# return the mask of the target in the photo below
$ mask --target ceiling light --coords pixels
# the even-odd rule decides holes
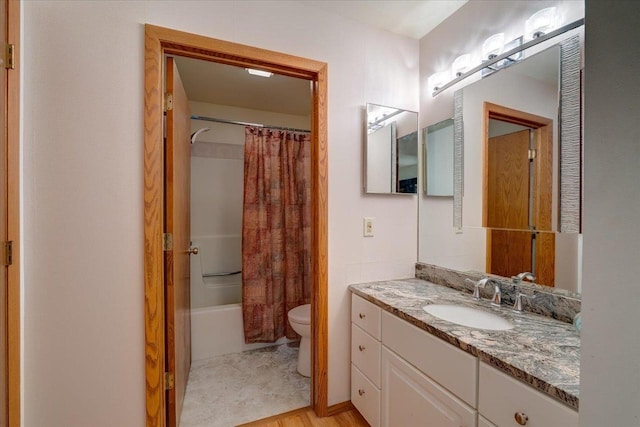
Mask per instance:
[[[245,68],[249,74],[264,77],[270,77],[274,74],[272,73],[267,71],[259,70],[255,69]]]

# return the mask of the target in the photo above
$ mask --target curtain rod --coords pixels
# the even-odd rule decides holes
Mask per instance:
[[[261,124],[230,120],[214,118],[209,117],[192,115],[190,119],[222,123],[226,124],[246,126],[271,129],[282,130],[297,132],[305,132],[309,134],[310,130],[304,129],[300,129],[287,127],[275,126]]]

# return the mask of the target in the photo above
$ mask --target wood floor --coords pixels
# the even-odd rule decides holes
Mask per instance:
[[[241,425],[240,427],[369,427],[369,425],[359,413],[354,409],[349,410],[330,417],[322,418],[318,418],[310,407],[307,407],[271,417]]]

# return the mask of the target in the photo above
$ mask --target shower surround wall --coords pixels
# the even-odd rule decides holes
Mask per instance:
[[[241,271],[241,239],[243,200],[243,173],[244,126],[232,125],[196,120],[192,120],[192,132],[205,127],[212,128],[207,132],[200,133],[192,147],[191,174],[191,245],[199,248],[199,253],[191,258],[192,358],[196,360],[268,346],[273,344],[244,344],[241,305],[241,275],[205,278],[202,274]],[[192,115],[307,129],[310,125],[308,116],[298,116],[196,102],[190,102]]]

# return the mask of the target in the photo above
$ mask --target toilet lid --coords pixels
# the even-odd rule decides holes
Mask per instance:
[[[310,304],[306,304],[294,308],[289,311],[288,316],[291,321],[301,324],[310,324]]]

